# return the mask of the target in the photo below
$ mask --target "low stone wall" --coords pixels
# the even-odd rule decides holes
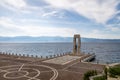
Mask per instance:
[[[24,57],[37,58],[46,59],[50,59],[58,57],[67,55],[72,54],[70,52],[57,54],[46,56],[40,56],[36,55],[24,54],[13,53],[5,52],[0,52],[1,55],[15,57],[19,57],[26,58]]]
[[[94,78],[104,76],[104,74],[101,74],[97,75],[90,77],[90,80],[94,80]]]
[[[97,56],[93,53],[94,54],[92,54],[88,57],[87,57],[80,61],[83,62],[89,62]]]

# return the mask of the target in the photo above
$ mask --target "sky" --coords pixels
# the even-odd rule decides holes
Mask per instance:
[[[110,39],[120,39],[120,0],[0,0],[0,36],[8,37],[21,36],[34,36],[32,37],[41,36],[54,36],[67,37],[71,37],[75,34],[79,34],[83,37],[91,38]]]

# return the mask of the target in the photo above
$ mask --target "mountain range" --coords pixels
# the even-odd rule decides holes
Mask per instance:
[[[1,43],[4,42],[4,43],[7,42],[23,42],[28,43],[31,42],[29,43],[34,42],[72,42],[73,41],[73,37],[57,37],[59,36],[53,37],[48,37],[46,36],[38,37],[24,36],[19,36],[15,37],[0,37],[0,41]],[[82,37],[81,40],[83,42],[117,42],[115,43],[120,42],[120,39],[104,39],[90,38],[86,38]]]

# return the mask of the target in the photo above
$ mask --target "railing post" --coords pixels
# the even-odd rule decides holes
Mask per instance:
[[[48,56],[46,56],[46,59],[48,59]]]
[[[44,57],[41,56],[40,58],[42,59]]]

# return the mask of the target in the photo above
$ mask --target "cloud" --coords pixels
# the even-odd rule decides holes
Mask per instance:
[[[56,1],[49,0],[45,0],[45,1],[55,8],[58,8],[67,10],[74,11],[85,17],[95,21],[98,23],[100,23],[104,24],[115,15],[117,11],[116,8],[116,7],[120,1],[118,0],[100,0],[102,1],[98,0],[89,0],[91,1],[85,0],[54,0]]]
[[[84,33],[84,37],[90,38],[104,38],[100,31],[97,29],[95,29],[91,31],[85,34]],[[103,37],[101,37],[101,36],[102,36]]]
[[[44,13],[43,12],[42,17],[46,17],[49,16],[47,17],[52,16],[57,16],[58,12],[59,11],[50,11],[52,12]]]
[[[12,36],[23,35],[24,37],[23,31],[16,25],[18,24],[15,25],[12,19],[5,17],[0,17],[0,36]]]
[[[108,29],[104,30],[93,29],[93,30],[87,33],[88,34],[83,34],[83,37],[92,38],[105,39],[120,39],[120,36],[117,35],[120,34],[120,31],[116,32],[113,31],[112,33],[109,29],[108,31]],[[120,30],[120,29],[119,28],[119,30]]]
[[[75,30],[70,28],[59,28],[53,27],[49,27],[43,26],[45,27],[41,26],[43,27],[38,26],[34,27],[35,26],[29,26],[27,27],[21,27],[22,30],[26,32],[25,33],[29,35],[30,36],[65,36],[63,37],[72,36],[75,32]]]
[[[120,32],[120,27],[116,26],[113,24],[111,25],[106,25],[106,29],[114,32]],[[119,24],[119,26],[120,26],[120,25]]]
[[[5,17],[0,17],[0,25],[5,27],[8,28],[17,28],[14,24],[12,20],[12,19]]]
[[[76,33],[76,30],[72,28],[68,28],[56,27],[44,26],[40,25],[38,26],[34,26],[34,24],[30,24],[30,23],[22,25],[20,23],[19,25],[12,20],[6,17],[0,17],[0,26],[2,26],[3,30],[2,28],[2,33],[0,30],[0,36],[64,36],[65,37],[70,36],[74,36],[72,35]]]
[[[9,6],[19,9],[26,7],[27,5],[24,0],[3,0],[2,3],[7,4]]]
[[[25,13],[32,13],[30,12],[40,9],[38,10],[42,9],[34,6],[30,6],[25,0],[0,0],[0,6],[12,11],[16,12],[17,13],[22,13],[20,12]]]
[[[95,38],[102,38],[115,39],[119,39],[120,37],[118,35],[120,31],[120,28],[115,27],[114,28],[112,24],[111,26],[109,25],[110,26],[105,25],[107,26],[106,29],[101,30],[95,29],[91,30],[87,32],[83,30],[76,28],[69,28],[53,26],[45,25],[47,26],[39,25],[35,25],[31,23],[21,24],[19,23],[19,26],[18,23],[17,23],[11,19],[6,17],[0,17],[0,25],[1,27],[0,32],[0,36],[12,36],[10,37],[15,36],[56,36],[67,37],[71,37],[75,34],[77,34],[75,33],[81,34],[82,37]]]
[[[11,11],[15,12],[15,15],[17,13],[21,13],[19,14],[23,13],[23,16],[26,12],[27,14],[38,15],[40,17],[45,17],[43,18],[48,17],[55,17],[62,18],[63,16],[63,14],[59,12],[61,11],[57,9],[58,10],[51,8],[51,6],[46,5],[42,6],[44,5],[41,5],[37,6],[39,5],[34,5],[34,6],[29,4],[26,0],[0,0],[0,7],[2,7]]]
[[[83,16],[89,19],[98,22],[96,23],[100,23],[104,24],[109,20],[115,16],[115,15],[119,13],[116,8],[117,6],[120,2],[119,0],[89,0],[91,1],[85,0],[54,0],[56,1],[48,0],[42,0],[44,1],[49,4],[50,4],[50,6],[48,5],[41,6],[41,5],[39,6],[35,5],[37,6],[33,6],[29,4],[27,4],[29,3],[25,1],[27,0],[0,0],[0,6],[1,6],[10,10],[15,11],[18,13],[20,12],[27,13],[33,13],[35,15],[40,15],[42,17],[50,17],[48,16],[55,17],[53,16],[60,18],[58,17],[63,18],[64,13],[63,15],[62,13],[64,12],[59,9],[62,9],[72,11],[74,11]]]
[[[8,12],[7,14],[1,14],[0,16],[2,16],[3,15],[7,17],[0,17],[0,36],[62,36],[66,37],[68,36],[72,36],[76,33],[82,34],[80,35],[84,37],[101,38],[118,38],[119,33],[120,35],[120,30],[119,26],[120,24],[116,24],[119,23],[120,17],[116,16],[120,13],[120,11],[116,10],[116,7],[119,2],[120,4],[120,1],[118,0],[53,0],[55,1],[49,0],[43,0],[48,4],[42,5],[37,5],[35,2],[34,5],[30,5],[26,0],[0,0],[0,9],[2,6],[3,13],[4,13],[4,10],[3,9]],[[71,16],[72,12],[75,12],[82,16],[83,16],[91,20],[96,22],[96,23],[89,21],[84,23],[78,20],[83,20],[80,18],[76,19],[78,16],[77,14],[77,17]],[[113,23],[107,24],[106,22],[115,18],[117,17],[118,23],[116,20],[115,22],[117,23],[111,24]],[[14,11],[15,13],[11,17],[11,12],[10,11]],[[99,27],[102,30],[98,30]],[[21,13],[20,14],[19,16],[17,13]],[[57,19],[60,17],[62,19]],[[66,10],[70,10],[68,12]],[[71,10],[71,13],[68,13],[70,12]],[[10,16],[10,17],[8,17],[6,16]],[[22,15],[21,12],[23,13]],[[77,19],[78,21],[76,22]],[[103,23],[101,24],[98,23]]]
[[[120,16],[117,17],[118,21],[120,21]]]
[[[18,11],[26,7],[27,5],[24,0],[0,0],[0,6],[1,6],[7,9],[14,11]]]

